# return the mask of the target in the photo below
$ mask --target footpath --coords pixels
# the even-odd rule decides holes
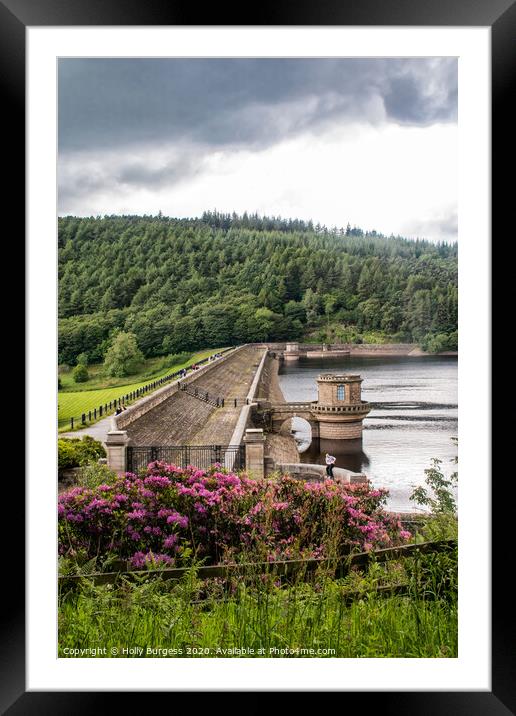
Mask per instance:
[[[58,434],[59,438],[63,437],[72,438],[81,438],[86,435],[90,436],[96,440],[106,443],[107,434],[111,429],[111,420],[112,416],[107,417],[102,419],[88,427],[70,432],[62,432]]]

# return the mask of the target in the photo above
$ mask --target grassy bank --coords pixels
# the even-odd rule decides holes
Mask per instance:
[[[78,592],[63,590],[60,600],[59,625],[59,656],[79,656],[81,650],[101,646],[103,650],[90,655],[102,657],[240,657],[441,658],[457,657],[457,594],[455,577],[456,557],[434,555],[430,558],[407,559],[392,565],[387,573],[376,564],[364,575],[352,574],[339,581],[320,575],[311,582],[280,586],[273,577],[256,576],[251,582],[226,585],[213,581],[209,584],[196,579],[194,570],[180,583],[173,586],[156,576],[139,584],[126,583],[114,589],[110,586],[95,586],[85,581]],[[399,579],[401,574],[407,583],[407,595],[380,597],[376,587]],[[128,648],[139,651],[124,652]]]
[[[78,387],[73,381],[70,373],[60,375],[64,390],[60,390],[58,394],[58,427],[63,430],[69,430],[71,416],[77,418],[100,405],[116,400],[120,397],[168,374],[209,356],[222,349],[209,349],[192,354],[189,359],[180,363],[172,364],[157,370],[156,365],[164,359],[152,359],[146,362],[139,373],[129,378],[121,379],[107,378],[102,375],[102,365],[87,367],[92,377],[91,381]],[[73,385],[76,389],[72,390]]]

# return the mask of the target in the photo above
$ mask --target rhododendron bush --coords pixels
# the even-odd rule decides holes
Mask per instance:
[[[207,564],[249,560],[254,561],[319,557],[388,546],[406,541],[411,535],[402,530],[399,520],[383,511],[387,491],[371,489],[369,485],[341,485],[330,480],[318,483],[304,482],[287,476],[265,479],[252,479],[244,474],[238,475],[226,471],[217,465],[206,471],[190,467],[184,469],[161,462],[149,464],[145,475],[127,473],[112,483],[93,488],[77,487],[59,495],[59,554],[80,561],[86,561],[96,557],[102,561],[113,555],[137,568],[155,565],[184,566],[199,558]]]

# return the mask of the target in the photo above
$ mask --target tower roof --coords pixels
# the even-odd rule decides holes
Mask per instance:
[[[361,382],[363,380],[359,374],[343,374],[323,373],[318,376],[317,380],[325,382],[337,382],[341,383],[346,382]]]

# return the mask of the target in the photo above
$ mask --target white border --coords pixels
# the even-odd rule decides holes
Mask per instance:
[[[161,28],[103,27],[79,28],[27,28],[28,130],[28,377],[30,406],[28,410],[27,561],[27,690],[209,690],[226,689],[473,690],[490,690],[490,574],[489,353],[490,181],[490,28],[387,28],[207,27]],[[204,56],[459,56],[459,296],[460,340],[459,363],[459,465],[462,478],[460,493],[460,647],[458,659],[318,659],[173,659],[56,659],[55,455],[56,233],[56,60],[58,56]]]

